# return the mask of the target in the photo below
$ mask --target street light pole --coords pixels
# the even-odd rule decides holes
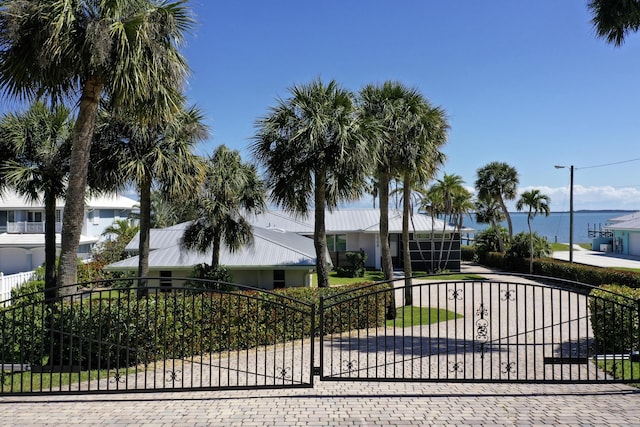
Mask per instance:
[[[570,172],[570,215],[569,246],[570,244],[569,253],[569,259],[570,263],[573,263],[573,235],[574,213],[573,202],[574,172],[574,165],[569,166]],[[557,169],[566,168],[566,166],[560,165],[553,166]]]

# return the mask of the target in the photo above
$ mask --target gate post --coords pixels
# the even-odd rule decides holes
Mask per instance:
[[[324,364],[324,327],[325,323],[324,314],[324,299],[325,297],[321,294],[319,302],[319,324],[317,327],[320,339],[319,342],[319,366],[313,366],[312,373],[319,376],[322,381],[322,371]],[[313,358],[315,362],[315,352]]]

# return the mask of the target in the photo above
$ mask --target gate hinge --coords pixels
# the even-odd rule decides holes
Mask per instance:
[[[317,366],[312,368],[312,374],[315,376],[320,376],[321,374],[321,367]]]

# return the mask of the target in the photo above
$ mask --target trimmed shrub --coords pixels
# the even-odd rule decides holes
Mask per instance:
[[[640,290],[620,285],[604,285],[599,289],[591,290],[589,302],[591,317],[591,324],[596,342],[596,348],[599,353],[609,354],[616,353],[629,353],[640,349],[640,328],[639,324]]]
[[[84,369],[109,369],[150,363],[156,360],[179,358],[221,351],[244,349],[312,336],[311,321],[307,307],[289,298],[295,298],[318,306],[321,296],[328,296],[351,290],[339,297],[338,301],[346,301],[340,308],[341,312],[329,310],[327,316],[332,319],[338,318],[325,333],[341,332],[352,329],[385,325],[385,303],[391,291],[388,284],[380,284],[361,289],[363,285],[353,285],[336,288],[292,288],[273,293],[255,291],[215,292],[199,289],[186,289],[150,294],[147,298],[137,299],[135,291],[125,291],[109,298],[93,299],[89,293],[69,301],[46,304],[41,300],[33,299],[27,304],[16,305],[0,311],[0,324],[2,335],[0,346],[0,358],[14,362],[70,366],[79,366]],[[370,296],[363,296],[372,292],[380,292]]]
[[[352,278],[359,277],[364,277],[365,271],[365,265],[367,258],[367,254],[362,250],[356,252],[346,252],[345,256],[349,265],[347,266],[341,266],[336,268],[336,272],[338,277],[348,277]]]
[[[470,262],[476,260],[476,251],[474,246],[461,246],[461,257],[462,261],[468,261]]]

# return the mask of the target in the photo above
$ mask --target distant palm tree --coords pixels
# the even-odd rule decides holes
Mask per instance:
[[[197,218],[185,229],[180,245],[186,249],[194,249],[202,253],[212,249],[211,267],[215,269],[220,266],[220,251],[223,244],[233,252],[253,242],[252,226],[245,216],[258,214],[266,208],[265,197],[265,186],[259,178],[254,165],[243,162],[238,151],[229,149],[222,144],[216,150],[208,162],[206,176],[197,199]]]
[[[72,140],[70,169],[64,215],[59,270],[59,285],[71,285],[77,281],[77,254],[83,223],[85,194],[91,146],[99,103],[106,95],[119,105],[143,116],[150,122],[161,122],[179,110],[182,86],[188,68],[178,49],[186,32],[191,29],[193,22],[185,1],[130,0],[124,1],[80,0],[3,0],[0,5],[0,89],[5,95],[20,99],[37,99],[43,96],[55,99],[67,99],[76,105],[78,110]],[[73,293],[74,287],[67,287],[62,292]]]
[[[630,33],[638,31],[640,27],[640,3],[636,0],[590,0],[587,6],[593,14],[592,20],[598,36],[605,39],[608,43],[612,43],[616,46],[622,45],[626,36]]]
[[[97,128],[94,153],[96,157],[92,169],[101,177],[105,186],[109,188],[123,187],[130,183],[135,185],[140,195],[140,231],[138,276],[143,278],[149,275],[149,236],[151,225],[151,197],[152,189],[155,185],[166,197],[182,197],[186,194],[194,194],[200,183],[204,172],[203,161],[191,151],[197,143],[206,139],[208,134],[202,114],[197,108],[192,107],[184,110],[166,122],[154,124],[140,121],[136,115],[131,115],[125,110],[101,111],[100,122]],[[140,288],[144,287],[146,283],[141,281]],[[140,290],[142,296],[146,291]]]
[[[120,219],[115,221],[103,231],[102,236],[113,236],[117,239],[131,240],[137,234],[139,230],[139,226],[135,224],[129,219]]]
[[[265,167],[267,185],[272,200],[287,211],[306,216],[311,205],[315,209],[314,244],[317,258],[316,267],[319,287],[328,287],[327,249],[325,219],[325,209],[335,209],[340,202],[357,200],[366,190],[366,180],[375,151],[370,150],[362,122],[356,120],[356,108],[352,93],[333,80],[326,84],[319,79],[305,85],[295,86],[290,89],[291,97],[284,100],[279,100],[277,106],[271,108],[268,115],[257,122],[257,129],[252,150],[254,155]]]
[[[50,297],[55,296],[56,282],[56,200],[64,196],[69,172],[69,156],[71,148],[71,138],[74,122],[67,107],[59,105],[49,109],[43,102],[35,102],[26,112],[5,114],[0,120],[0,150],[6,159],[0,164],[0,190],[4,187],[12,188],[19,194],[32,201],[44,200],[45,210],[45,287]]]
[[[550,197],[541,193],[538,189],[534,189],[529,191],[524,192],[516,203],[516,209],[521,212],[523,209],[528,208],[527,222],[529,230],[530,250],[530,267],[529,272],[533,274],[533,258],[534,254],[533,245],[533,235],[531,222],[537,214],[544,214],[545,216],[549,216],[550,212],[549,202],[550,204]]]
[[[505,246],[504,239],[500,230],[499,224],[505,219],[504,212],[501,206],[494,198],[487,195],[482,196],[484,197],[478,197],[475,203],[475,214],[476,222],[480,224],[492,224],[492,229],[496,231],[496,237],[498,241],[498,248],[500,252],[505,253]]]
[[[506,206],[505,200],[515,200],[517,193],[517,186],[519,182],[517,170],[513,167],[503,162],[492,162],[477,170],[477,178],[475,185],[479,199],[493,198],[500,206],[507,221],[509,233],[509,239],[513,238],[513,227],[511,218]]]

